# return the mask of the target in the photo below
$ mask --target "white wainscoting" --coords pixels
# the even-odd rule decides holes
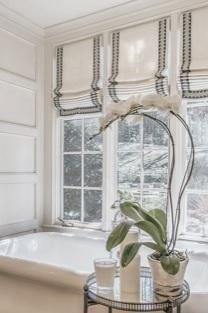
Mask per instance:
[[[34,229],[42,224],[43,206],[42,192],[43,186],[43,127],[44,83],[44,42],[40,37],[36,37],[30,30],[23,29],[17,23],[14,28],[14,22],[4,20],[4,23],[0,22],[0,40],[1,44],[0,73],[0,179],[0,236],[4,236],[20,232]]]
[[[0,111],[1,113],[0,120],[12,123],[23,124],[29,126],[35,126],[36,122],[36,95],[35,91],[24,87],[18,86],[14,84],[5,82],[6,81],[0,81]]]
[[[0,29],[1,54],[0,63],[0,68],[4,69],[10,72],[12,72],[31,79],[35,81],[36,75],[36,49],[35,45],[7,31]]]
[[[36,218],[35,197],[35,185],[27,183],[15,183],[11,184],[0,184],[0,225],[11,224],[24,221],[31,220]]]
[[[35,173],[35,138],[33,137],[18,135],[14,134],[0,133],[0,147],[2,147],[0,155],[0,172],[15,173]]]

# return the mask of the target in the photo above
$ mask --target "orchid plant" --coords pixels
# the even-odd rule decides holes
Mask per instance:
[[[105,131],[111,124],[117,120],[129,119],[133,122],[145,117],[152,120],[157,124],[165,131],[169,138],[170,150],[170,164],[167,191],[167,201],[165,211],[157,208],[147,211],[142,208],[140,204],[133,200],[125,200],[120,203],[120,209],[125,218],[113,230],[109,236],[106,245],[108,251],[120,244],[125,238],[132,226],[137,227],[147,233],[153,241],[145,242],[137,242],[126,245],[121,258],[121,266],[127,266],[135,256],[142,245],[144,245],[154,250],[153,257],[158,259],[166,272],[173,275],[177,273],[180,267],[180,262],[183,257],[181,253],[175,250],[181,213],[181,200],[192,173],[194,162],[194,145],[192,136],[188,125],[179,113],[181,101],[180,97],[176,96],[163,96],[156,94],[143,95],[133,96],[125,101],[121,101],[116,103],[112,103],[107,111],[106,116],[102,119],[99,133],[94,135],[93,137]],[[183,178],[180,186],[176,203],[176,207],[173,206],[172,191],[172,183],[175,166],[175,149],[174,138],[168,125],[161,120],[148,113],[153,110],[167,111],[170,115],[178,120],[185,129],[188,135],[190,142],[190,151],[188,161],[185,169]],[[167,218],[170,216],[170,224]]]

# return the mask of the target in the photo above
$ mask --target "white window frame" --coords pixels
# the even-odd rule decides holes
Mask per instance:
[[[104,208],[110,208],[111,205],[116,198],[115,192],[114,191],[116,182],[113,183],[111,182],[116,180],[114,175],[115,167],[115,162],[114,158],[109,158],[109,155],[115,155],[112,152],[112,147],[116,147],[113,143],[114,139],[114,135],[112,129],[103,133],[103,149],[102,153],[103,161],[103,183],[101,188],[103,197],[102,212],[102,223],[94,223],[80,222],[72,220],[67,220],[66,223],[69,222],[73,223],[74,226],[84,228],[100,229],[104,231],[107,231],[111,229],[111,221],[113,212],[111,210],[107,210]],[[69,120],[76,120],[85,118],[85,117],[82,115],[80,116],[58,117],[57,120],[57,142],[59,143],[57,146],[57,173],[56,192],[57,196],[56,203],[56,221],[59,217],[63,219],[63,195],[64,185],[63,181],[64,171],[64,165],[63,161],[64,153],[64,121]],[[92,114],[88,114],[86,118],[100,118],[103,115],[100,113],[94,113]],[[82,206],[83,209],[83,203]]]
[[[94,228],[100,228],[104,231],[109,231],[111,228],[113,212],[109,209],[111,205],[115,200],[117,196],[117,181],[115,173],[116,167],[116,129],[117,127],[115,123],[110,129],[107,129],[103,134],[103,213],[103,221],[101,226]],[[179,17],[182,10],[179,10],[169,15],[171,20],[170,46],[169,65],[170,71],[169,75],[170,89],[170,94],[173,95],[178,93],[177,86],[177,77],[178,55],[179,51],[176,51],[175,47],[179,47]],[[63,138],[61,138],[60,125],[61,121],[69,119],[79,119],[79,115],[71,117],[60,117],[56,118],[56,166],[56,184],[55,191],[56,189],[55,212],[55,221],[60,215],[60,204],[63,199],[61,199],[61,175],[63,164],[60,165],[60,149],[62,144]],[[185,152],[184,145],[185,131],[180,127],[179,129],[175,127],[177,122],[171,117],[170,124],[171,130],[174,136],[176,145],[176,160],[179,156],[182,160],[176,168],[175,174],[173,178],[173,202],[176,203],[176,199],[174,199],[174,192],[177,191],[177,187],[176,178],[181,177],[183,170],[183,165],[185,161]],[[110,31],[103,31],[104,41],[104,100],[104,113],[105,115],[106,105],[109,101],[107,89],[107,72],[109,65],[108,55],[109,51],[109,38]],[[185,210],[182,210],[181,223],[179,231],[179,238],[197,241],[207,241],[208,237],[204,238],[200,236],[187,234],[184,230],[185,228]],[[73,222],[75,226],[92,228],[92,225]],[[102,114],[88,114],[87,117],[96,117]],[[145,21],[151,21],[152,17]],[[184,114],[183,109],[180,113]],[[139,24],[137,22],[133,24]],[[122,25],[123,28],[126,25]],[[185,196],[183,200],[185,202]]]

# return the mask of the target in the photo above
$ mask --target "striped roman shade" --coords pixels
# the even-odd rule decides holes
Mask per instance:
[[[109,93],[114,102],[128,98],[130,95],[134,95],[140,93],[148,93],[152,92],[164,95],[168,95],[168,80],[167,67],[168,45],[169,22],[169,18],[162,18],[164,19],[154,21],[112,32],[111,39],[112,54],[111,61],[111,74],[109,78]]]
[[[181,51],[179,83],[179,88],[181,92],[183,98],[203,98],[208,97],[208,30],[208,7],[204,7],[196,10],[184,12],[181,18],[181,32],[182,36],[181,41]]]
[[[68,115],[98,112],[102,110],[102,94],[101,75],[102,45],[102,36],[100,35],[94,37],[71,43],[61,46],[57,48],[56,77],[56,87],[54,90],[54,101],[55,105],[59,110],[61,115]]]

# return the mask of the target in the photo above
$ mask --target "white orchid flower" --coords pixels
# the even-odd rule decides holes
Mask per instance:
[[[144,110],[147,110],[152,108],[156,108],[162,111],[168,111],[173,110],[174,112],[178,112],[181,101],[180,97],[178,96],[164,96],[156,94],[151,94],[147,95],[144,95],[141,99],[141,103]]]
[[[132,123],[137,123],[141,121],[143,111],[151,109],[157,109],[163,111],[173,111],[176,113],[178,113],[181,102],[181,98],[178,96],[164,96],[156,94],[149,94],[145,95],[137,95],[129,97],[127,100],[123,101],[116,102],[112,102],[107,108],[105,117],[100,120],[101,131],[108,127],[111,123],[117,119],[127,117],[127,122]],[[135,108],[136,110],[138,114],[135,114]]]

